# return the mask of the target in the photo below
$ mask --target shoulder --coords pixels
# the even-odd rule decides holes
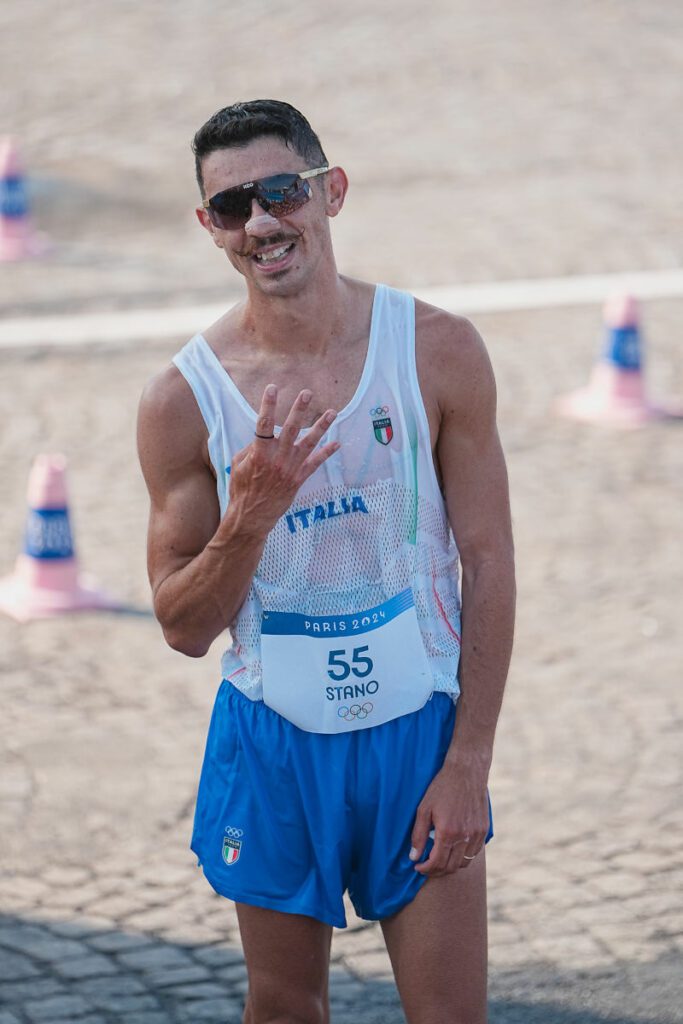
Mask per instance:
[[[144,418],[161,418],[164,422],[189,415],[191,418],[194,411],[199,412],[192,390],[183,375],[172,362],[149,380],[144,387],[139,404],[139,415]]]
[[[415,299],[415,331],[418,372],[425,402],[430,405],[436,405],[441,415],[466,415],[480,408],[482,412],[495,406],[495,380],[489,356],[479,331],[467,318],[453,314]]]
[[[169,464],[195,458],[200,455],[204,461],[207,432],[203,419],[189,384],[174,364],[170,364],[147,382],[140,398],[138,413],[138,448],[143,471],[149,461],[161,458]]]

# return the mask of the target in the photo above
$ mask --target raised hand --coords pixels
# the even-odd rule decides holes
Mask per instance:
[[[335,420],[337,413],[331,409],[322,414],[300,440],[297,435],[305,423],[312,394],[308,389],[303,389],[295,399],[278,438],[274,436],[277,389],[272,383],[264,390],[253,442],[234,456],[230,478],[230,503],[244,518],[244,523],[256,533],[265,535],[273,528],[278,520],[288,509],[301,485],[325,461],[340,448],[338,441],[319,445],[324,434]]]

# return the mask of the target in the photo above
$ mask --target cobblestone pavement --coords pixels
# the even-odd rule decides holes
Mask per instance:
[[[477,317],[489,345],[499,381],[501,429],[509,460],[519,564],[520,602],[516,652],[499,734],[492,783],[496,836],[489,849],[492,1024],[584,1024],[682,1021],[683,813],[681,806],[681,641],[677,622],[683,572],[679,547],[682,488],[680,431],[661,425],[630,434],[601,433],[556,420],[548,411],[553,396],[580,380],[594,353],[600,311],[588,309]],[[234,913],[204,882],[188,849],[195,787],[218,669],[218,643],[204,660],[187,659],[164,647],[155,621],[143,614],[78,616],[22,626],[0,619],[0,690],[3,754],[0,802],[3,871],[0,877],[0,1023],[238,1021],[245,982]],[[0,454],[7,499],[0,508],[0,565],[10,566],[21,535],[28,453],[50,447],[68,452],[74,529],[82,563],[137,610],[149,606],[143,559],[146,499],[133,454],[133,418],[140,387],[172,351],[162,346],[138,351],[54,352],[40,356],[6,355]],[[349,914],[350,929],[334,933],[331,995],[334,1021],[397,1024],[402,1020],[379,930]],[[683,364],[676,338],[683,304],[659,302],[646,309],[654,391],[683,390]],[[570,347],[577,365],[566,366]]]
[[[55,245],[45,262],[2,266],[1,312],[27,313],[194,300],[233,294],[223,263],[191,220],[194,187],[187,140],[208,113],[229,99],[271,93],[301,104],[353,181],[346,210],[333,227],[341,269],[405,286],[677,266],[683,258],[679,160],[683,123],[678,115],[683,9],[665,0],[580,0],[564,9],[541,1],[437,0],[427,10],[403,0],[351,1],[333,17],[324,6],[304,2],[283,12],[269,0],[217,10],[212,3],[25,0],[0,8],[5,55],[0,67],[0,127],[15,131],[29,163],[36,218]],[[584,381],[598,346],[600,310],[588,308],[476,317],[490,348],[499,384],[501,430],[509,462],[519,566],[519,627],[492,780],[496,838],[489,849],[492,1024],[673,1024],[683,1021],[683,866],[680,522],[683,493],[681,432],[669,424],[617,436],[558,421],[549,410],[554,396]],[[174,351],[162,340],[148,349],[4,353],[0,393],[0,572],[10,568],[20,541],[29,460],[39,451],[63,450],[69,458],[73,521],[80,558],[107,586],[130,602],[129,614],[82,616],[20,626],[0,619],[0,1024],[171,1024],[239,1021],[246,982],[234,912],[205,884],[188,850],[195,787],[218,669],[218,647],[197,662],[166,649],[150,615],[144,561],[146,498],[134,455],[134,415],[140,388]],[[350,910],[348,930],[334,932],[331,988],[334,1024],[400,1024],[402,1018],[378,926],[358,921]],[[650,390],[683,394],[682,303],[660,301],[644,309]]]

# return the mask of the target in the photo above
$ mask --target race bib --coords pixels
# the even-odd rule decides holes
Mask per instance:
[[[432,692],[433,682],[418,623],[412,592],[407,589],[382,604],[355,614],[315,616],[264,610],[262,620],[262,657],[263,699],[267,705],[305,731],[320,733],[341,733],[374,726],[421,709]]]

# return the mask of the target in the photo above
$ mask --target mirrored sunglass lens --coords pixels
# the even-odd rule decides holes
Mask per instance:
[[[296,175],[277,175],[256,183],[256,193],[258,201],[263,204],[276,215],[283,216],[294,211],[304,204],[310,196],[310,187]]]
[[[211,198],[209,210],[213,215],[214,224],[224,229],[236,228],[244,224],[251,214],[251,204],[255,190],[234,190],[230,189],[220,193]]]

